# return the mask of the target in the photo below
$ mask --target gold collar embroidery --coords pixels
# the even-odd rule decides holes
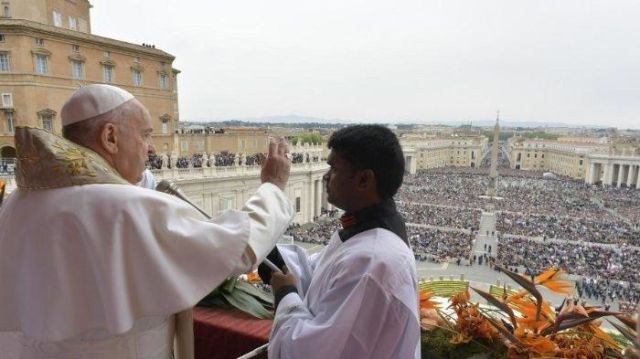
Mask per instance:
[[[16,127],[15,138],[17,157],[17,164],[16,179],[17,185],[20,189],[31,190],[47,189],[89,184],[129,184],[100,156],[91,150],[42,129],[26,127]]]

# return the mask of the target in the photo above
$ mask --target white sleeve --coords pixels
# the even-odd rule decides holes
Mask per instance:
[[[276,186],[270,183],[263,183],[256,192],[247,202],[241,210],[249,215],[250,229],[250,234],[247,247],[233,273],[234,275],[245,273],[255,268],[257,264],[262,262],[274,247],[277,242],[282,236],[293,218],[294,212],[290,202],[282,191]]]
[[[307,359],[344,358],[415,358],[420,334],[419,325],[412,312],[400,301],[392,295],[384,291],[372,277],[365,275],[354,281],[346,282],[336,286],[317,299],[320,303],[315,313],[311,312],[297,294],[291,293],[284,297],[277,310],[269,347],[269,359],[286,359],[303,358]]]

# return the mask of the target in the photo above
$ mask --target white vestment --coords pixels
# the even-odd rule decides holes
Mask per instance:
[[[267,255],[289,224],[294,212],[281,189],[266,182],[240,211],[227,210],[210,221],[185,202],[169,195],[130,185],[108,184],[93,184],[32,191],[17,189],[0,208],[0,342],[0,358],[40,359],[45,358],[125,358],[170,359],[174,328],[172,315],[193,306],[231,274],[243,273],[252,267],[251,251],[260,263]]]
[[[420,358],[420,328],[418,310],[417,277],[414,256],[406,244],[395,234],[385,229],[376,228],[357,234],[343,243],[336,231],[327,246],[318,256],[308,258],[302,248],[294,245],[278,245],[278,249],[288,268],[298,279],[298,293],[288,293],[279,304],[269,346],[269,358],[274,359],[323,359],[327,358],[338,359],[391,359]]]
[[[157,186],[157,182],[154,175],[153,174],[149,169],[145,169],[143,173],[143,175],[141,181],[137,183],[137,186],[144,188],[155,190],[156,186]]]

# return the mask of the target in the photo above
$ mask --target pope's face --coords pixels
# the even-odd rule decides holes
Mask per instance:
[[[115,165],[116,169],[124,179],[133,184],[137,183],[142,179],[142,175],[145,169],[145,164],[149,153],[155,152],[152,142],[152,127],[151,118],[148,111],[142,104],[138,103],[135,109],[127,112],[119,127],[121,140],[118,144],[118,152],[115,157]]]

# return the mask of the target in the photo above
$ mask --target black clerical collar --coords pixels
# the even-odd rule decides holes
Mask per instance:
[[[373,228],[381,228],[389,230],[399,237],[408,245],[405,223],[403,219],[396,209],[393,199],[387,199],[376,205],[364,208],[358,211],[345,213],[340,219],[343,228],[338,233],[343,242],[360,233]]]

